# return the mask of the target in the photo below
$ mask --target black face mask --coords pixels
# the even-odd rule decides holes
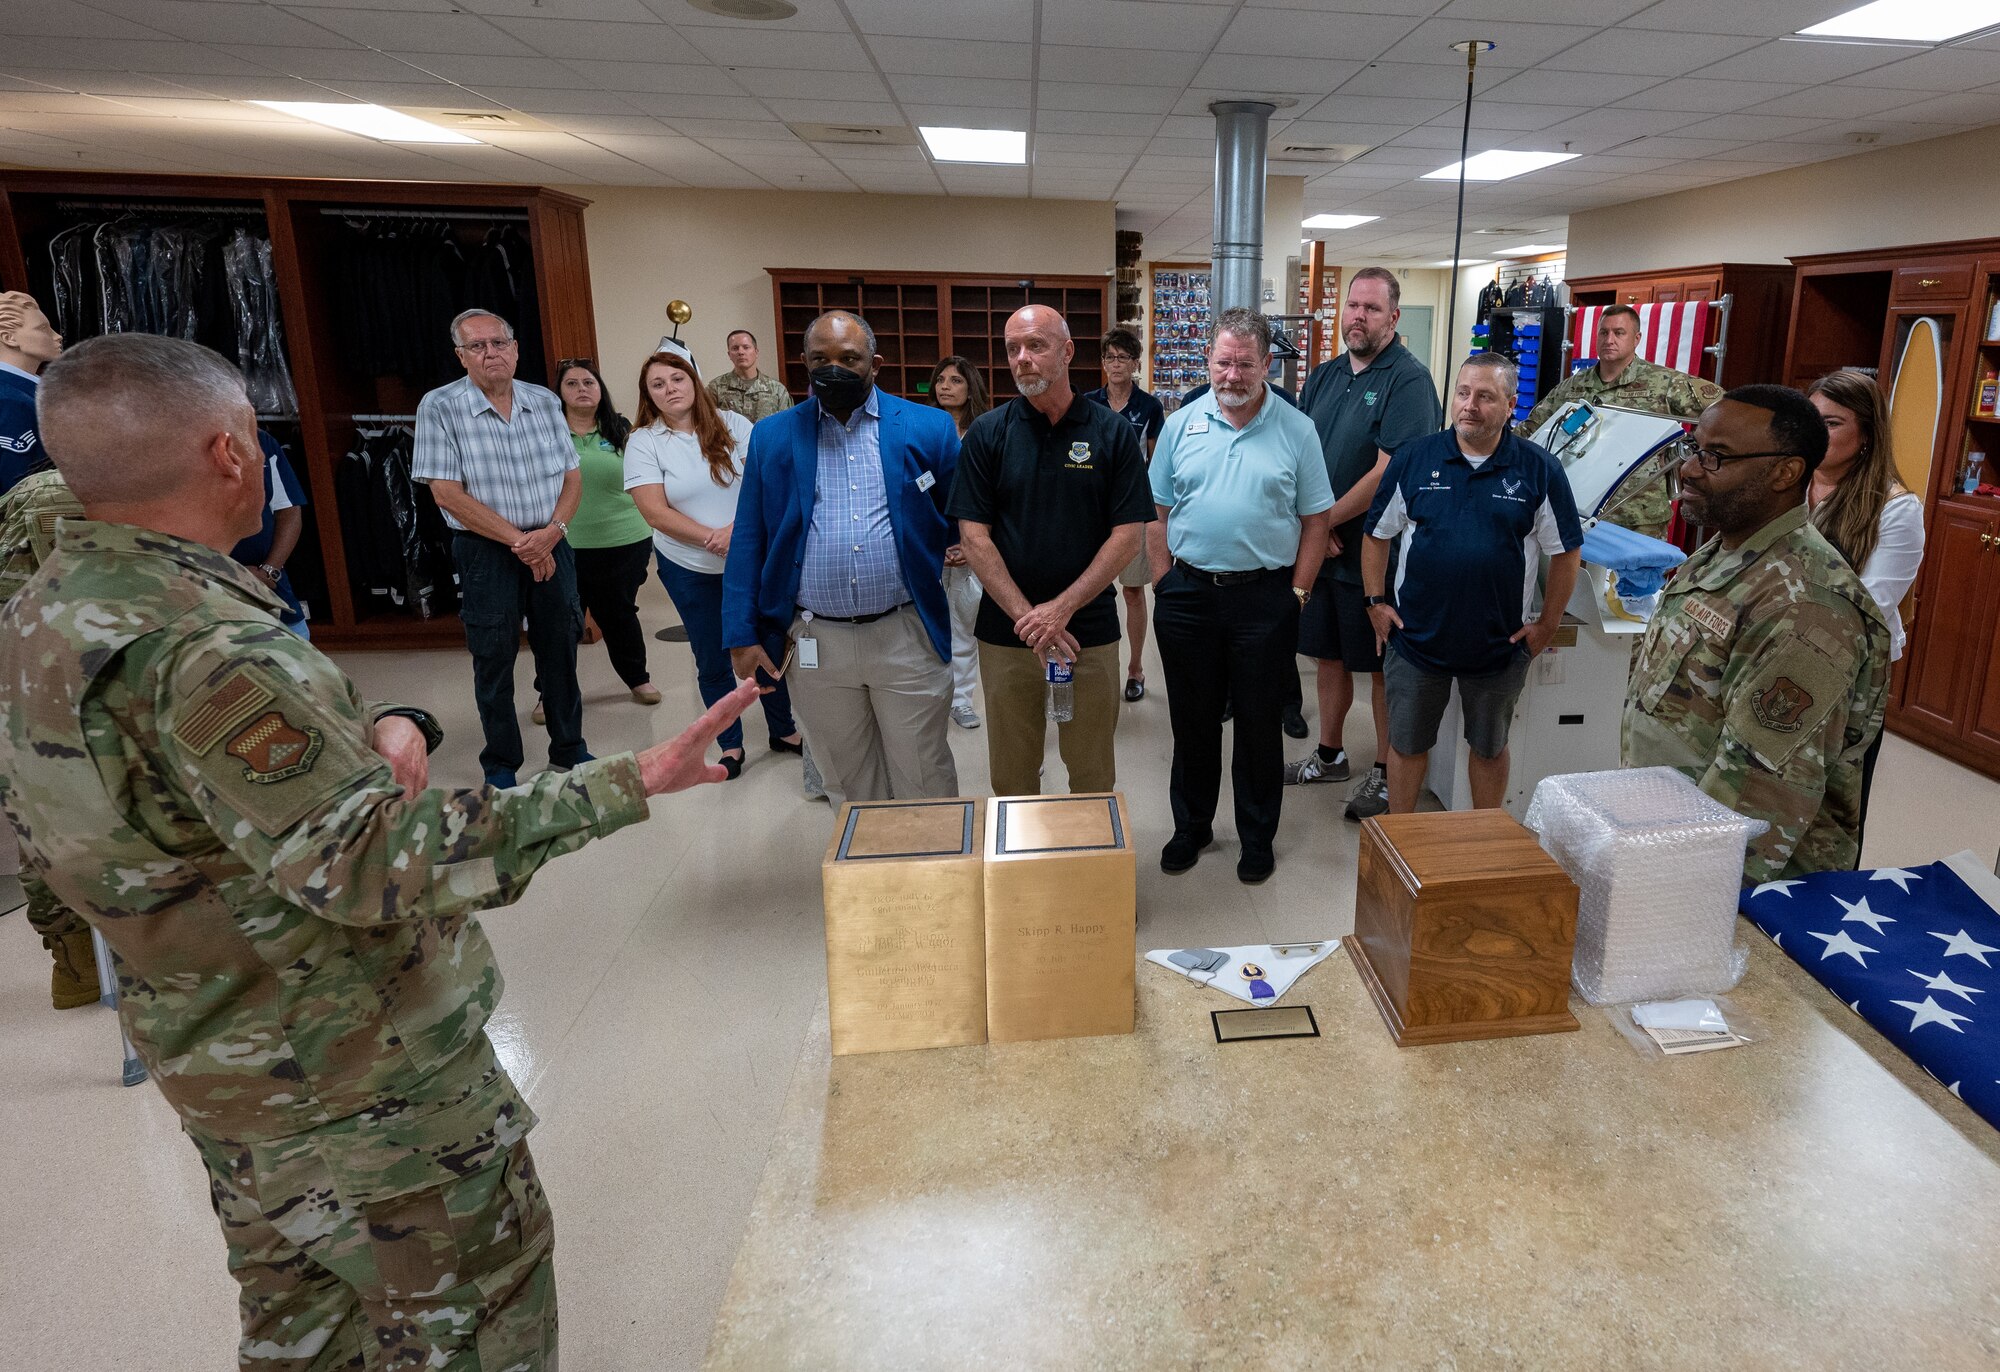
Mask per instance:
[[[864,402],[872,386],[872,381],[838,365],[829,364],[813,370],[809,375],[813,393],[824,407],[838,412],[850,412]]]

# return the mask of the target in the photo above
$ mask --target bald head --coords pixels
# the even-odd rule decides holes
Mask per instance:
[[[179,339],[143,334],[113,334],[91,339],[64,353],[45,368],[36,398],[41,440],[76,497],[87,505],[138,506],[170,498],[188,489],[203,472],[219,436],[246,443],[255,455],[255,421],[240,372],[212,349]]]
[[[1016,311],[1005,325],[1004,338],[1009,365],[1020,393],[1046,412],[1060,415],[1073,399],[1067,377],[1075,346],[1066,320],[1053,308],[1031,304]]]
[[[32,374],[61,353],[61,339],[33,297],[23,292],[0,292],[0,359]]]
[[[850,351],[857,346],[864,355],[873,358],[877,349],[876,335],[863,318],[849,311],[833,310],[822,314],[812,321],[804,334],[804,349],[810,366],[815,365],[810,361],[816,350],[824,356]]]

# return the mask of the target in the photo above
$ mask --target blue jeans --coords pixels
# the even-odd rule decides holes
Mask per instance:
[[[732,691],[737,683],[729,654],[722,643],[721,614],[723,575],[690,571],[656,552],[655,557],[660,578],[688,632],[697,672],[699,690],[704,703],[711,706]],[[760,698],[771,740],[787,738],[796,732],[786,685],[781,678],[775,690]],[[743,734],[740,722],[732,722],[717,738],[718,747],[725,752],[743,749]]]
[[[573,552],[566,542],[558,542],[554,551],[556,574],[540,583],[505,544],[463,531],[454,533],[453,552],[460,576],[461,618],[474,662],[475,694],[485,742],[479,758],[485,776],[516,772],[524,762],[523,743],[514,704],[514,668],[524,619],[548,722],[550,763],[560,766],[577,764],[586,756],[575,662],[583,618],[576,591]]]

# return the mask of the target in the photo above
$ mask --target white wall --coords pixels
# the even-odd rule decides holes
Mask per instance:
[[[1574,214],[1569,220],[1568,271],[1570,278],[1723,262],[1781,262],[1795,256],[2000,235],[2000,126]],[[2000,80],[2000,56],[1995,57],[1995,76]]]

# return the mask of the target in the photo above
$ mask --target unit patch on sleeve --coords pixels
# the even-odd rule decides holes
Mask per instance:
[[[1752,712],[1758,723],[1777,732],[1790,733],[1799,730],[1801,719],[1813,704],[1813,695],[1788,676],[1780,676],[1768,687],[1753,697]]]
[[[263,713],[230,739],[224,751],[245,763],[245,780],[260,784],[272,784],[310,772],[322,749],[323,739],[319,730],[311,726],[297,726],[290,723],[281,711],[271,710]]]

